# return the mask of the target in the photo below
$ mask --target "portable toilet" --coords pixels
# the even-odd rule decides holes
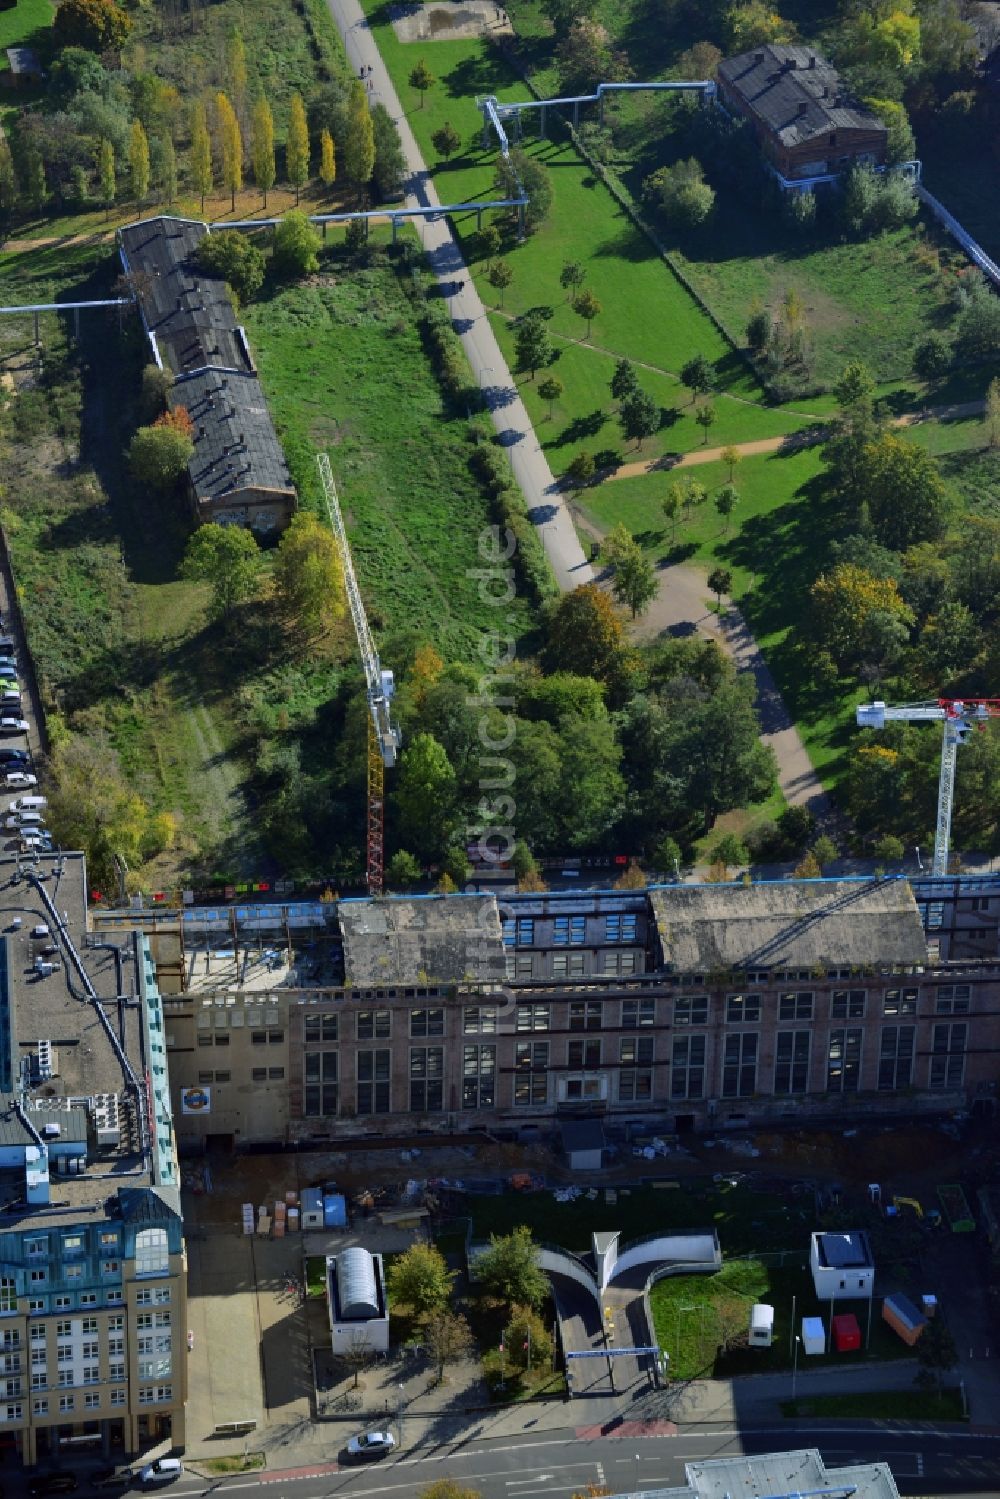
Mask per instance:
[[[312,1187],[303,1190],[301,1196],[301,1223],[303,1230],[322,1229],[324,1216],[322,1191],[318,1188]]]
[[[749,1337],[750,1346],[764,1348],[772,1346],[773,1336],[774,1310],[772,1306],[764,1303],[758,1303],[753,1306],[751,1313]]]

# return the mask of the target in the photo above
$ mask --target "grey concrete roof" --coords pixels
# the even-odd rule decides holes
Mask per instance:
[[[852,966],[925,963],[928,949],[919,913],[910,885],[904,880],[792,880],[741,885],[731,884],[662,887],[649,892],[665,965],[677,973]]]
[[[501,983],[506,975],[499,914],[494,895],[445,895],[427,898],[342,901],[337,911],[344,943],[345,986],[420,985],[430,983],[458,983],[464,980]]]
[[[827,1467],[817,1449],[802,1449],[782,1453],[739,1456],[688,1463],[685,1468],[688,1486],[665,1489],[633,1491],[629,1499],[760,1499],[765,1496],[797,1496],[831,1490],[830,1499],[845,1499],[850,1491],[855,1499],[899,1499],[895,1481],[887,1463],[860,1464],[848,1467]]]
[[[195,452],[188,469],[197,499],[206,502],[253,488],[284,496],[294,495],[294,486],[270,416],[246,337],[237,320],[225,280],[207,274],[194,263],[194,251],[209,231],[205,223],[163,216],[125,226],[118,232],[122,263],[134,276],[146,329],[163,365],[176,381],[168,396],[170,407],[185,406],[195,426]]]
[[[836,130],[887,131],[877,117],[850,97],[831,63],[808,47],[767,44],[719,63],[718,76],[740,97],[749,112],[759,119],[788,149]]]
[[[821,1232],[815,1234],[820,1262],[828,1268],[844,1269],[855,1268],[869,1268],[873,1266],[873,1258],[867,1233],[863,1231],[854,1232]]]

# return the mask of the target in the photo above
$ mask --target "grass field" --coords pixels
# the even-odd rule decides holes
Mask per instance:
[[[51,25],[55,14],[55,8],[50,0],[19,0],[13,8],[0,12],[0,90],[9,84],[9,65],[6,53],[7,48],[19,45],[37,46],[40,39]],[[16,102],[17,94],[5,92],[5,97],[12,102]]]
[[[495,611],[479,597],[477,536],[492,521],[481,491],[467,469],[469,449],[466,419],[446,410],[414,320],[414,310],[389,266],[357,271],[334,261],[330,274],[307,285],[289,287],[244,311],[271,407],[301,494],[316,497],[315,452],[327,448],[350,531],[359,580],[369,602],[374,628],[418,630],[448,656],[472,659],[480,630],[495,625]],[[535,623],[527,601],[518,601],[510,610],[513,631],[523,636]]]
[[[860,1395],[820,1395],[782,1402],[781,1411],[787,1417],[883,1421],[967,1421],[960,1390],[946,1389],[939,1392],[912,1390],[873,1391]]]

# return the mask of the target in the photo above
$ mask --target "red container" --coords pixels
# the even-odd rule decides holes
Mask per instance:
[[[856,1318],[853,1314],[841,1314],[833,1317],[832,1322],[832,1331],[834,1347],[837,1352],[858,1351],[861,1347],[861,1334],[859,1325]]]

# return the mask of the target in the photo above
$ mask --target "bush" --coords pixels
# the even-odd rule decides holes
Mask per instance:
[[[275,232],[272,262],[280,274],[293,277],[299,277],[314,273],[319,267],[320,234],[304,212],[292,209],[282,219]]]
[[[199,267],[211,275],[222,277],[230,286],[241,303],[249,302],[259,291],[263,283],[265,271],[265,258],[259,247],[240,231],[228,230],[208,234],[200,242],[195,252],[195,259]]]
[[[913,361],[914,372],[922,379],[929,381],[939,378],[945,374],[951,366],[952,358],[951,345],[941,333],[931,332],[914,348]]]
[[[817,207],[815,195],[810,189],[805,191],[788,192],[783,195],[782,216],[786,224],[795,231],[804,234],[812,230],[815,226]]]
[[[778,830],[790,849],[797,852],[806,845],[815,828],[815,817],[804,806],[787,806],[779,817],[777,823]]]

